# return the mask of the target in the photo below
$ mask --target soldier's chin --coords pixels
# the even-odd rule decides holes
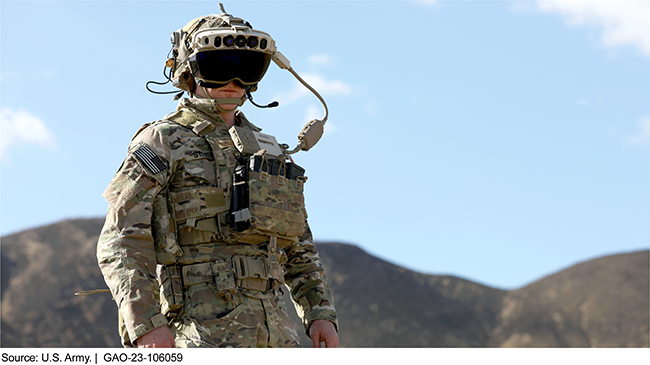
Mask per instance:
[[[228,111],[232,111],[236,109],[239,106],[236,104],[219,104],[220,107]]]

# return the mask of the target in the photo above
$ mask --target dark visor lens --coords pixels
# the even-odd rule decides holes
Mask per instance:
[[[261,52],[245,50],[213,50],[215,51],[200,52],[190,57],[190,65],[193,75],[199,79],[219,83],[227,83],[232,80],[237,79],[246,84],[254,84],[260,81],[269,67],[271,55]]]

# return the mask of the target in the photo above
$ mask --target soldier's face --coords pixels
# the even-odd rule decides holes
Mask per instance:
[[[217,88],[206,88],[210,97],[215,98],[240,98],[244,96],[245,90],[232,80],[231,82],[224,86]]]

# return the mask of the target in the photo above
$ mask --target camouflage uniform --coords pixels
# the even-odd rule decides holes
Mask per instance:
[[[118,306],[120,319],[119,331],[125,347],[133,346],[137,338],[160,326],[168,325],[174,335],[177,347],[300,347],[299,338],[286,312],[280,288],[283,282],[289,287],[306,331],[315,319],[326,319],[338,326],[332,296],[306,221],[300,182],[292,181],[296,194],[280,195],[277,202],[298,206],[297,213],[285,213],[276,237],[234,232],[225,220],[229,210],[233,168],[238,154],[228,133],[228,128],[218,113],[212,100],[200,99],[182,99],[175,113],[163,120],[147,124],[141,128],[131,142],[127,157],[104,193],[109,205],[106,221],[99,239],[97,253],[100,268]],[[236,119],[239,126],[259,131],[237,110]],[[265,189],[274,192],[272,184]]]

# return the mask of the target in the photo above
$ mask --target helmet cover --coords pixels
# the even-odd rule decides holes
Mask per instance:
[[[234,81],[251,92],[256,90],[257,84],[263,77],[277,48],[274,41],[269,34],[253,29],[249,23],[224,12],[222,14],[202,16],[191,21],[184,27],[172,33],[171,37],[173,60],[169,64],[172,69],[172,79],[174,86],[189,92],[193,92],[196,79],[200,86],[213,87],[219,87]]]

